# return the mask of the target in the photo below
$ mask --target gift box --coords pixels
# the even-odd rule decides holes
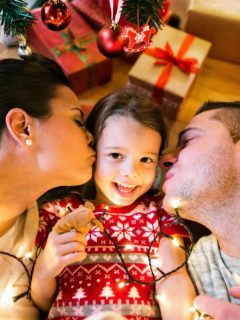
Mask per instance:
[[[179,28],[183,30],[184,30],[188,16],[188,13],[189,11],[192,7],[194,3],[194,0],[180,0],[182,1],[176,0],[171,0],[171,4],[170,7],[173,13],[173,14],[178,16],[180,20],[179,23]]]
[[[193,8],[189,11],[189,15],[186,27],[186,31],[213,43],[209,55],[214,58],[240,64],[240,0],[216,0],[212,1],[206,0],[195,0]]]
[[[71,21],[68,27],[62,31],[51,31],[45,26],[41,20],[41,9],[36,9],[31,12],[36,16],[37,20],[29,29],[27,33],[28,39],[28,44],[33,47],[34,50],[41,54],[54,59],[62,68],[64,72],[68,77],[72,88],[75,93],[78,94],[92,87],[108,81],[111,79],[112,71],[112,61],[101,54],[98,49],[96,41],[97,35],[81,16],[70,6],[71,14]]]
[[[168,26],[166,26],[153,37],[153,44],[143,52],[130,71],[128,84],[150,96],[153,96],[158,103],[161,110],[165,116],[171,119],[175,119],[180,106],[184,99],[188,94],[205,59],[211,46],[209,42]]]
[[[99,30],[105,26],[107,25],[111,25],[112,21],[109,12],[106,12],[103,8],[99,6],[96,0],[72,0],[71,4],[88,22],[95,30]]]

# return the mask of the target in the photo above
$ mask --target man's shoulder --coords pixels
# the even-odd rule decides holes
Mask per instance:
[[[204,248],[204,249],[208,247],[210,248],[211,247],[216,245],[217,241],[215,235],[211,233],[212,234],[203,237],[199,239],[195,245],[194,244],[193,251],[203,250],[201,249]]]
[[[217,241],[216,237],[212,234],[209,235],[203,237],[198,240],[198,241],[193,247],[193,249],[189,258],[189,264],[194,264],[195,262],[200,263],[203,261],[210,260],[215,256],[216,251],[218,247]]]

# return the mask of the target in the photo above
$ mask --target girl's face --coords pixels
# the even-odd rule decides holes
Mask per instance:
[[[111,116],[106,120],[104,128],[97,143],[97,161],[94,176],[97,192],[96,201],[102,203],[114,206],[126,206],[131,204],[137,199],[151,188],[155,178],[158,161],[161,142],[161,137],[158,132],[141,124],[130,117],[124,116]]]

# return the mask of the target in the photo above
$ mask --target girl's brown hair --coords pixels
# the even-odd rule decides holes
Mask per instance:
[[[87,129],[94,135],[96,143],[97,142],[105,125],[107,119],[112,116],[126,116],[132,118],[141,124],[156,131],[161,135],[162,141],[160,152],[160,154],[167,144],[167,134],[165,125],[163,119],[162,115],[155,102],[151,99],[143,95],[138,93],[134,90],[130,88],[123,88],[115,91],[104,97],[99,101],[95,105],[92,110],[87,119],[86,124]]]

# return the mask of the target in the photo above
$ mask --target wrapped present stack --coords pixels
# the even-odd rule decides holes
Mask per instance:
[[[36,23],[31,26],[28,31],[28,43],[33,49],[39,53],[56,60],[68,77],[73,91],[77,94],[97,85],[108,81],[111,79],[112,71],[112,60],[105,57],[98,50],[96,41],[97,35],[84,19],[69,5],[71,12],[71,21],[68,27],[62,31],[56,32],[48,29],[41,20],[41,9],[39,8],[32,11],[32,12],[37,18]]]
[[[240,64],[240,0],[210,0],[195,0],[193,8],[189,11],[189,15],[186,27],[186,31],[211,42],[212,46],[209,55],[214,58]]]
[[[168,26],[166,26],[156,34],[153,39],[153,45],[144,51],[131,69],[129,75],[129,86],[134,87],[148,95],[154,97],[158,103],[160,108],[164,115],[172,120],[176,118],[178,111],[183,100],[187,97],[199,71],[210,49],[211,45],[209,42]]]

